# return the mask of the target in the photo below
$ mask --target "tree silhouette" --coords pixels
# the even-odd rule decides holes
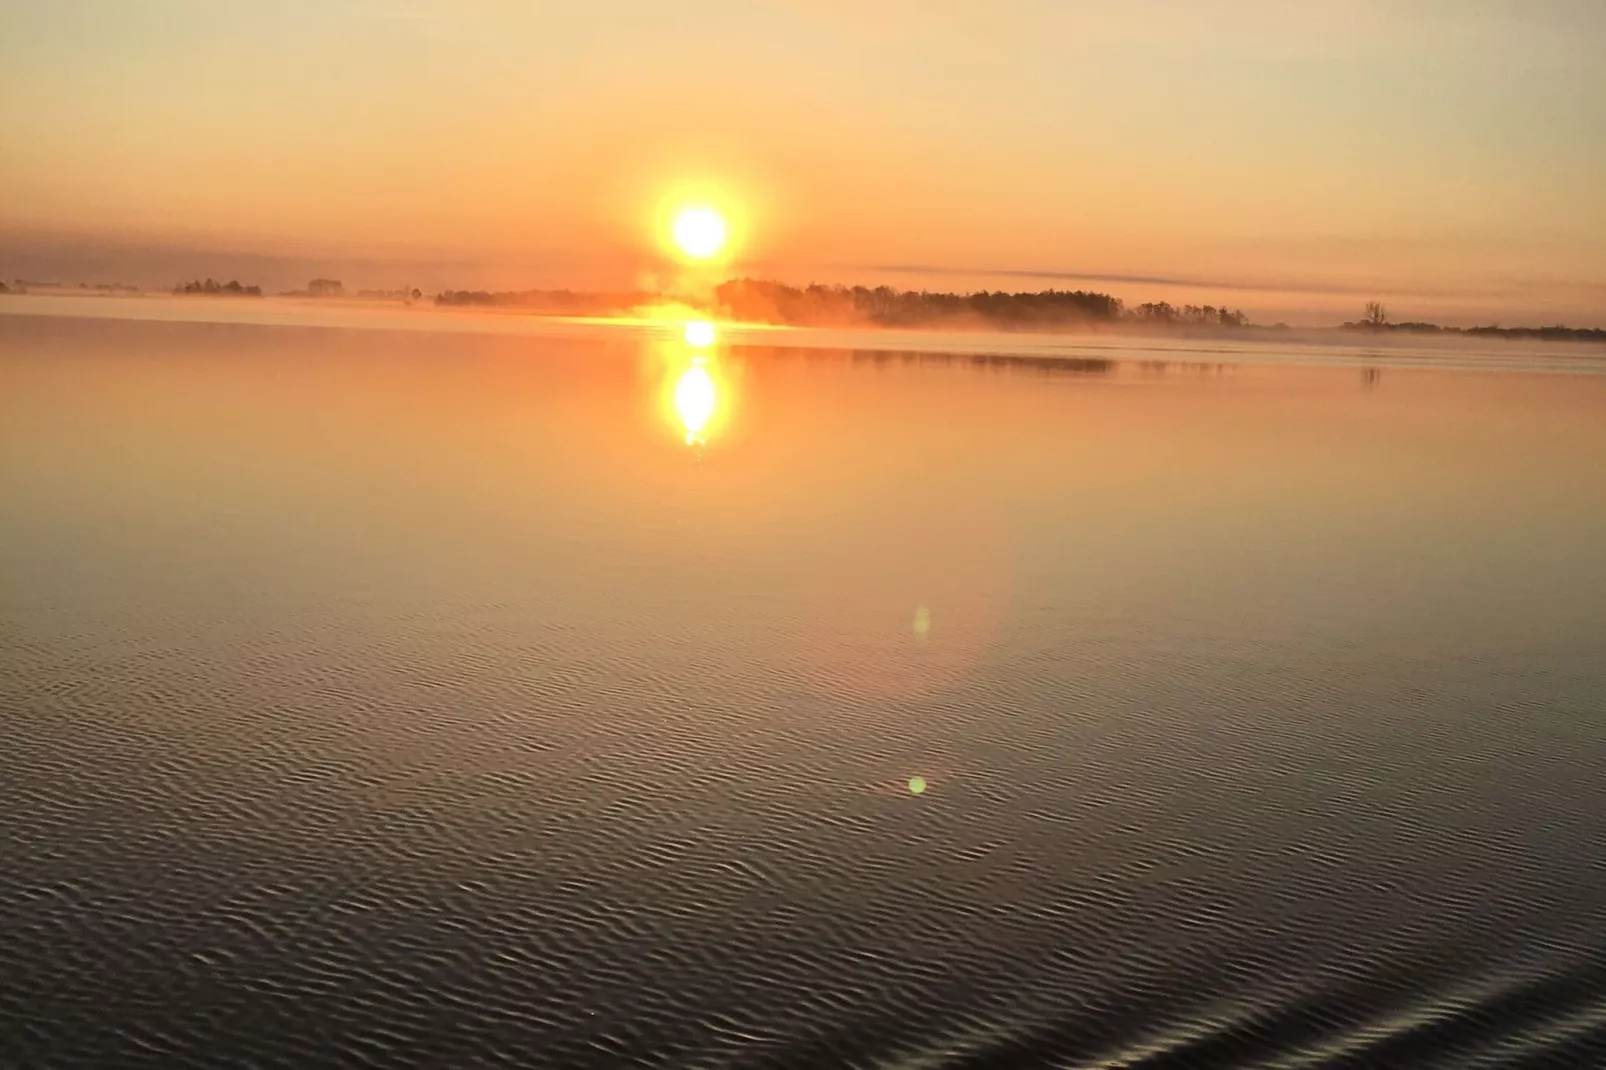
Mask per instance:
[[[901,291],[885,286],[873,288],[814,284],[801,288],[778,282],[746,278],[727,281],[714,290],[721,312],[739,320],[797,325],[837,325],[872,324],[897,327],[975,318],[994,325],[1026,327],[1118,320],[1122,314],[1122,302],[1108,295],[1084,291],[1045,291],[1036,293],[978,292],[967,295],[921,291]]]
[[[181,294],[195,294],[262,297],[262,291],[259,285],[243,285],[235,279],[226,284],[221,284],[209,277],[203,281],[194,281],[176,286],[173,292]]]
[[[1384,327],[1388,321],[1386,307],[1379,301],[1370,301],[1365,304],[1365,314],[1363,322],[1375,329]]]

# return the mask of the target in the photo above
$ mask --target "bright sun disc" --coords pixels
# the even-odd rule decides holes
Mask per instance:
[[[684,339],[688,345],[698,348],[705,348],[712,345],[716,339],[716,330],[714,324],[708,321],[691,321],[685,324],[684,333]]]
[[[685,254],[695,259],[705,259],[717,253],[724,245],[727,235],[726,224],[718,212],[708,207],[690,207],[682,210],[675,217],[672,230],[675,243]]]

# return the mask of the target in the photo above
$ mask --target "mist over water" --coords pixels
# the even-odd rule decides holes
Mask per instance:
[[[375,321],[187,322],[0,314],[0,724],[0,1061],[24,1066],[327,1065],[692,1065],[1591,1066],[1606,1061],[1606,790],[1598,773],[1606,753],[1606,378],[1587,352],[1468,347],[1431,353],[1121,340],[727,332],[705,346],[661,329],[542,328],[374,329]]]

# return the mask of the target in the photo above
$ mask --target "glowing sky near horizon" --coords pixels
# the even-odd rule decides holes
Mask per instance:
[[[668,189],[710,190],[742,211],[741,269],[791,280],[885,281],[936,288],[1094,286],[1128,298],[1225,300],[1272,318],[1283,308],[1349,310],[1375,295],[1404,315],[1606,319],[1606,5],[1594,0],[1341,0],[1297,5],[1269,0],[1003,0],[993,3],[819,0],[617,0],[581,5],[425,0],[294,0],[254,6],[171,0],[129,4],[0,0],[0,275],[7,245],[42,234],[316,257],[412,258],[466,264],[500,285],[649,286],[665,273],[659,207]]]

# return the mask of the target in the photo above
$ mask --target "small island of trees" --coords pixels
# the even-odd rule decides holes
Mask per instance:
[[[714,290],[720,312],[740,320],[804,326],[843,326],[866,323],[882,326],[958,325],[968,321],[1004,328],[1037,328],[1129,322],[1160,326],[1246,326],[1249,320],[1242,312],[1224,307],[1146,303],[1128,310],[1119,298],[1099,292],[1050,290],[1035,292],[980,291],[968,294],[921,291],[902,291],[887,287],[809,285],[801,288],[771,281],[740,279],[726,282]]]
[[[439,307],[503,307],[568,315],[613,315],[624,314],[646,305],[665,300],[664,296],[642,291],[622,293],[590,293],[565,290],[531,290],[519,291],[447,290],[436,295],[433,302]]]
[[[243,285],[235,279],[225,283],[220,283],[209,277],[203,281],[193,281],[181,284],[173,289],[174,294],[194,295],[237,296],[262,297],[263,293],[261,287],[256,285]]]
[[[778,282],[746,278],[727,281],[713,291],[720,313],[740,321],[807,326],[844,326],[867,323],[882,326],[912,326],[977,319],[995,324],[1048,325],[1113,321],[1122,315],[1121,301],[1108,295],[1091,292],[1050,290],[1037,293],[978,292],[966,295],[920,291],[901,291],[885,286],[872,287],[812,284],[802,288]]]
[[[1366,303],[1362,320],[1346,322],[1341,325],[1341,330],[1384,333],[1441,334],[1549,341],[1606,342],[1606,328],[1572,328],[1559,325],[1533,328],[1507,328],[1494,325],[1463,328],[1418,321],[1390,322],[1386,307],[1380,301]]]

